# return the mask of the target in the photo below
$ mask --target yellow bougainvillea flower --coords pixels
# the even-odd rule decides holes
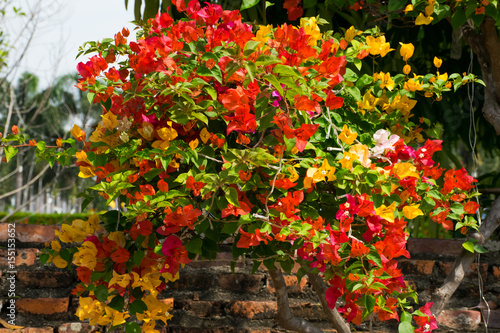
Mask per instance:
[[[415,21],[415,25],[426,25],[430,24],[433,20],[434,18],[431,16],[424,16],[424,14],[420,12]]]
[[[105,136],[105,132],[106,128],[104,126],[102,122],[99,122],[96,128],[91,135],[89,139],[89,141],[94,142],[100,142],[104,140]]]
[[[110,286],[116,284],[124,288],[127,288],[130,283],[131,279],[131,278],[130,274],[125,274],[121,275],[117,273],[113,269],[113,275],[108,284]]]
[[[359,158],[358,157],[356,154],[346,152],[343,154],[343,158],[338,162],[342,165],[343,168],[347,169],[351,169],[352,167],[352,163]]]
[[[416,172],[416,168],[413,164],[406,162],[401,162],[403,163],[398,163],[393,166],[393,172],[399,179],[403,179],[407,177],[420,178],[420,175]]]
[[[422,83],[420,83],[419,76],[418,76],[414,74],[414,78],[413,79],[409,79],[404,85],[404,89],[408,91],[418,91],[422,90]]]
[[[415,204],[413,205],[409,205],[404,207],[403,210],[403,215],[408,219],[413,219],[417,217],[418,216],[424,215],[422,211],[419,208],[419,204]]]
[[[385,88],[386,88],[391,91],[394,87],[395,84],[391,77],[390,73],[389,72],[387,73],[379,72],[381,73],[374,73],[374,76],[373,74],[374,81],[378,81],[379,80],[381,81],[380,88],[384,89]]]
[[[406,43],[408,44],[400,43],[401,45],[400,52],[401,58],[402,56],[403,61],[407,61],[410,57],[411,58],[414,52],[414,47],[412,43]]]
[[[124,233],[121,231],[116,231],[109,233],[110,234],[106,237],[109,239],[115,242],[116,242],[117,245],[121,247],[125,247],[126,243],[126,239]]]
[[[370,91],[368,90],[363,96],[363,97],[362,101],[358,101],[357,103],[358,107],[358,111],[359,111],[364,115],[366,111],[370,112],[375,111],[375,107],[379,99],[372,95]]]
[[[211,133],[205,128],[203,128],[200,133],[200,137],[203,143],[206,144],[210,138],[211,137]]]
[[[358,134],[356,132],[352,132],[349,127],[348,128],[346,124],[344,124],[342,131],[338,136],[341,141],[349,145],[351,145],[357,137]]]
[[[298,181],[299,175],[296,171],[296,166],[292,166],[287,168],[287,171],[289,171],[291,175],[290,174],[289,180],[292,182]]]
[[[354,27],[355,26],[351,26],[350,28],[346,30],[344,38],[347,42],[351,42],[354,38],[356,36],[361,34],[362,33],[361,31],[357,31]]]
[[[406,14],[414,9],[412,4],[410,4],[406,6],[404,10],[405,15]]]
[[[312,17],[308,18],[301,18],[300,21],[300,27],[304,28],[304,30],[305,34],[310,36],[308,43],[309,46],[315,46],[317,45],[317,41],[322,38],[322,34],[317,24],[316,19],[315,17]]]
[[[389,52],[393,50],[388,42],[386,42],[385,36],[381,36],[376,38],[372,36],[367,36],[366,39],[366,43],[369,48],[368,51],[369,51],[371,55],[380,55],[383,57]]]
[[[327,159],[324,159],[321,167],[319,168],[309,168],[315,171],[314,172],[312,176],[312,181],[313,183],[317,183],[321,181],[326,181],[326,178],[328,178],[328,181],[332,181],[336,179],[335,174],[335,167],[331,167],[329,164]],[[309,169],[308,172],[309,174]]]
[[[447,73],[439,74],[439,72],[437,72],[437,79],[444,80],[442,81],[447,81],[448,79],[448,75]]]
[[[407,64],[403,67],[403,73],[407,75],[411,72],[411,66]]]
[[[200,140],[196,139],[189,142],[189,144],[190,148],[193,150],[199,145],[199,141]]]
[[[83,141],[86,139],[86,135],[84,131],[78,126],[75,124],[70,132],[74,138],[78,141]]]
[[[155,148],[159,148],[163,150],[166,150],[169,146],[170,148],[170,141],[174,140],[178,135],[177,131],[171,127],[164,127],[162,128],[161,128],[156,131],[158,135],[161,139],[159,140],[154,141],[152,145]],[[166,123],[170,126],[171,126],[171,122]]]
[[[63,268],[67,267],[68,263],[67,261],[63,259],[58,255],[52,260],[54,264],[57,268]]]
[[[394,222],[394,213],[396,209],[398,203],[394,202],[389,206],[383,205],[379,206],[381,207],[375,208],[375,210],[377,215],[382,218],[392,223]]]
[[[73,257],[73,263],[77,266],[81,266],[86,267],[93,271],[97,263],[96,255],[98,251],[94,243],[86,241],[78,248],[78,252],[75,253]]]
[[[103,125],[110,131],[114,130],[118,125],[119,123],[116,115],[109,111],[105,114],[101,116]]]
[[[58,240],[54,240],[50,242],[51,248],[55,251],[59,252],[61,249],[61,245],[59,241]]]
[[[142,125],[142,127],[137,130],[142,137],[147,140],[150,141],[154,138],[154,128],[152,124],[147,122],[143,122]]]
[[[442,60],[439,58],[435,57],[434,56],[433,63],[435,67],[440,68],[442,64]]]
[[[108,324],[112,323],[112,326],[116,326],[126,323],[125,319],[131,316],[126,312],[122,312],[114,309],[106,305],[105,310],[106,315],[102,317],[104,318],[104,317],[108,318],[105,320],[109,321]],[[106,325],[100,324],[101,325],[105,326]]]
[[[259,46],[263,46],[269,39],[270,38],[266,36],[272,32],[272,25],[262,26],[263,25],[259,26],[259,30],[257,31],[256,35],[252,40],[260,42]]]

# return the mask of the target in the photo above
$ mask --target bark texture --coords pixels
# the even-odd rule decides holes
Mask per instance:
[[[275,268],[275,270],[269,270],[270,277],[273,281],[276,290],[277,302],[277,316],[276,320],[281,327],[301,333],[322,333],[322,330],[314,326],[310,323],[302,318],[295,317],[291,312],[289,304],[287,288],[283,276],[281,268]]]
[[[451,297],[461,283],[465,276],[465,272],[478,255],[463,249],[461,254],[457,257],[451,270],[444,282],[443,285],[434,292],[432,300],[433,304],[431,311],[436,317],[440,314],[445,307]],[[490,212],[478,231],[472,234],[469,238],[477,240],[478,244],[483,245],[497,228],[500,224],[500,198],[497,198],[492,205]]]
[[[494,128],[497,135],[500,135],[500,42],[495,25],[495,21],[490,17],[486,16],[481,26],[481,35],[468,25],[462,26],[462,32],[466,42],[477,56],[481,68],[482,78],[486,85],[484,89],[485,93],[485,100],[482,111],[485,118]]]

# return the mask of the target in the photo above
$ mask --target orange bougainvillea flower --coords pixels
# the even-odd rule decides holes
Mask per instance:
[[[81,128],[75,124],[72,129],[71,132],[72,136],[78,141],[83,141],[86,139],[86,135],[85,132],[83,132]]]
[[[14,125],[12,127],[12,133],[15,135],[19,134],[19,131],[18,126]]]

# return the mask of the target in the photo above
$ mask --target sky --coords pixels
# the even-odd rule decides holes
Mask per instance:
[[[134,25],[130,23],[133,19],[133,0],[130,0],[128,11],[125,9],[124,0],[16,0],[15,3],[29,16],[34,12],[40,19],[37,24],[36,32],[15,76],[16,78],[24,71],[29,71],[39,75],[41,88],[46,87],[54,77],[69,73],[76,72],[76,66],[80,61],[85,61],[89,58],[84,56],[75,60],[79,46],[88,41],[95,41],[114,36],[118,32],[125,26],[132,32]],[[7,22],[9,37],[14,39],[22,29],[24,19],[11,18]],[[18,56],[20,50],[13,50],[12,57]],[[18,41],[15,45],[22,45]]]

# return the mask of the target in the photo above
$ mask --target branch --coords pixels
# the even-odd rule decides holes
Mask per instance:
[[[451,270],[441,287],[437,289],[432,298],[433,304],[431,311],[436,317],[440,314],[448,302],[450,298],[461,283],[465,276],[465,272],[478,255],[463,249],[461,254],[457,257]],[[483,245],[488,239],[500,224],[500,198],[497,198],[493,203],[490,212],[478,231],[474,233],[469,237],[477,240],[479,245]]]
[[[325,297],[326,293],[326,286],[323,280],[319,275],[308,272],[307,275],[311,284],[313,289],[318,296],[322,305],[323,311],[338,333],[350,333],[350,329],[349,326],[341,316],[335,307],[333,310],[329,307]]]
[[[287,288],[282,273],[281,268],[275,268],[275,270],[269,270],[269,274],[272,280],[276,290],[278,314],[276,320],[280,326],[286,329],[295,331],[301,333],[322,333],[322,331],[305,320],[301,318],[296,317],[291,313],[289,304]]]
[[[9,196],[14,194],[28,187],[32,184],[46,172],[50,166],[47,164],[41,172],[40,170],[40,173],[27,183],[25,184],[21,187],[9,192],[2,195],[0,195],[0,199],[2,199]]]

